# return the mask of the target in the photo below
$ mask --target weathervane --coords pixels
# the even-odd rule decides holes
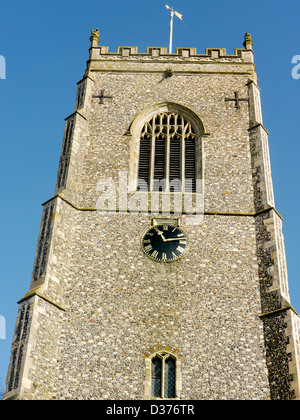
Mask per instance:
[[[170,18],[171,16],[170,23],[170,34],[169,49],[169,53],[172,54],[172,48],[173,30],[173,20],[174,14],[179,18],[182,20],[182,15],[174,10],[174,9],[167,5],[165,5],[167,9],[171,10],[170,11]]]

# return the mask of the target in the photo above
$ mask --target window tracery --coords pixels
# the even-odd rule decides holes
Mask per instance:
[[[140,138],[139,160],[138,173],[138,187],[140,191],[164,191],[185,192],[196,193],[196,142],[197,138],[196,131],[191,122],[181,115],[174,112],[164,112],[153,116],[144,125],[141,131]]]
[[[182,357],[177,349],[172,350],[171,346],[164,346],[158,345],[148,350],[150,353],[144,353],[146,366],[145,397],[148,399],[176,399],[180,398],[182,384],[181,371],[181,361]]]

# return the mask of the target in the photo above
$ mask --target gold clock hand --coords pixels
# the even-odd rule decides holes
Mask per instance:
[[[163,235],[163,232],[159,230],[157,230],[157,232],[162,238],[165,243],[167,241]]]
[[[170,239],[166,239],[166,241],[178,241],[182,239],[183,238],[168,238]]]

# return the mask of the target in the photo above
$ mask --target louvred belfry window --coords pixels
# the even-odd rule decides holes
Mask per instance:
[[[192,124],[182,116],[175,113],[161,113],[153,117],[145,123],[140,136],[139,164],[138,169],[138,187],[140,191],[164,191],[185,192],[196,193],[196,133]]]

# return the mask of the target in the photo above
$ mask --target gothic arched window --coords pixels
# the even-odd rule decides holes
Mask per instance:
[[[176,361],[170,354],[158,354],[152,359],[151,368],[151,397],[156,398],[176,398]]]
[[[138,171],[138,187],[140,191],[169,191],[194,193],[197,189],[196,182],[199,172],[199,162],[197,162],[197,138],[196,131],[191,122],[181,115],[174,112],[164,112],[153,116],[143,126],[140,136],[139,158]]]
[[[145,361],[145,399],[180,399],[182,388],[181,363],[182,355],[180,355],[178,349],[174,349],[169,345],[164,346],[159,345],[150,348],[144,355]]]

